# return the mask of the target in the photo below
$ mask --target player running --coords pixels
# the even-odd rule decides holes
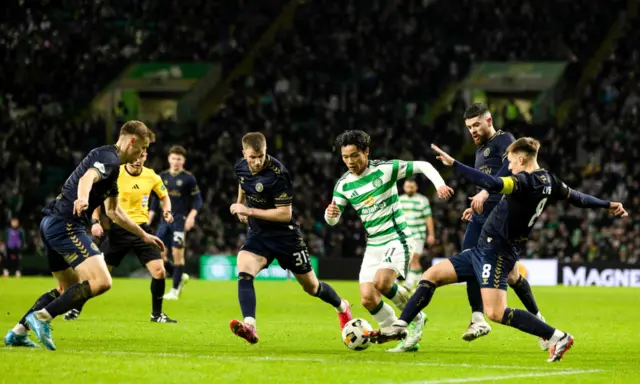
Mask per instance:
[[[383,295],[394,303],[397,308],[404,309],[410,294],[407,289],[395,283],[397,278],[406,276],[414,246],[411,233],[403,210],[400,204],[396,182],[417,172],[426,175],[437,188],[439,197],[449,199],[454,191],[446,185],[437,170],[428,162],[394,160],[388,161],[368,160],[371,140],[367,133],[357,130],[348,130],[336,138],[336,147],[341,148],[342,159],[349,170],[336,183],[333,194],[333,200],[325,212],[325,220],[330,225],[336,225],[347,203],[351,204],[361,219],[367,235],[367,244],[359,276],[361,303],[382,327],[388,327],[396,321],[394,309],[382,300]],[[404,352],[417,350],[427,318],[425,314],[419,313],[411,325],[409,337],[389,352]]]
[[[44,216],[40,225],[40,232],[46,249],[50,269],[64,293],[60,294],[57,289],[44,293],[13,329],[9,331],[5,338],[5,344],[13,346],[36,346],[26,335],[29,327],[45,347],[52,350],[56,348],[51,336],[50,322],[59,315],[82,306],[86,301],[111,289],[112,282],[110,274],[105,263],[103,255],[85,231],[90,221],[90,216],[97,207],[104,203],[107,216],[119,226],[141,238],[144,242],[160,249],[165,249],[160,239],[147,233],[130,219],[118,204],[118,188],[117,181],[121,164],[133,162],[143,154],[153,139],[153,133],[140,121],[129,121],[121,127],[119,139],[115,145],[102,146],[91,151],[81,162],[63,185],[62,193],[42,210]]]
[[[158,323],[177,323],[162,312],[163,296],[165,291],[166,273],[160,251],[140,239],[116,224],[112,222],[107,237],[100,247],[105,252],[105,260],[109,271],[118,266],[129,252],[134,252],[141,264],[147,268],[151,275],[151,288],[152,304],[151,321]],[[119,203],[127,215],[148,233],[152,233],[148,223],[149,217],[149,198],[153,191],[161,201],[164,220],[169,224],[173,222],[171,211],[171,202],[161,178],[151,169],[144,166],[147,156],[145,152],[142,157],[130,164],[121,165],[118,179]],[[101,238],[104,234],[104,230],[100,223],[100,206],[93,213],[91,232],[93,236]],[[76,320],[82,308],[70,310],[65,316],[65,320]]]
[[[254,285],[254,277],[275,259],[282,268],[290,270],[307,293],[320,299],[334,307],[338,313],[341,329],[352,318],[348,301],[342,299],[328,283],[318,281],[310,263],[308,251],[298,226],[293,219],[292,210],[293,189],[288,170],[276,159],[266,154],[266,140],[263,134],[251,131],[242,138],[243,154],[244,158],[234,165],[239,184],[238,201],[230,206],[231,213],[250,226],[243,246],[238,254],[237,261],[239,271],[238,280],[238,297],[244,321],[232,320],[229,325],[233,333],[253,344],[258,343],[258,335],[256,329],[256,299]]]
[[[493,121],[487,106],[479,102],[468,107],[463,116],[465,123],[477,147],[475,159],[475,169],[485,173],[499,177],[510,175],[509,168],[509,162],[506,155],[506,150],[516,139],[509,133],[498,131],[493,127]],[[463,220],[469,220],[462,244],[462,250],[471,249],[477,245],[482,228],[490,214],[502,198],[501,194],[497,191],[490,193],[478,185],[476,195],[471,198],[471,207],[465,210],[463,214]],[[491,330],[491,326],[485,321],[483,304],[479,286],[475,280],[471,279],[466,285],[468,299],[472,310],[472,319],[468,328],[462,335],[462,340],[471,341],[488,334]],[[539,310],[530,286],[525,277],[520,275],[517,263],[508,275],[508,283],[517,295],[528,311],[545,321]],[[548,340],[540,339],[539,343],[543,350],[548,350]]]
[[[187,152],[184,147],[177,145],[170,148],[168,158],[170,169],[160,173],[160,177],[163,181],[171,200],[173,222],[169,222],[163,217],[162,222],[155,234],[167,244],[171,244],[171,254],[173,258],[173,267],[168,261],[167,251],[162,253],[163,260],[167,261],[166,267],[172,269],[172,289],[163,298],[167,300],[178,300],[185,284],[189,278],[188,274],[184,273],[185,257],[186,233],[194,227],[195,219],[202,204],[202,197],[195,176],[184,169]],[[150,214],[151,222],[157,210],[157,200],[154,201]]]
[[[407,324],[430,302],[437,287],[475,278],[481,286],[482,299],[489,319],[550,341],[549,362],[559,361],[574,343],[574,338],[569,334],[553,328],[530,312],[507,307],[507,278],[527,241],[529,233],[548,202],[567,200],[573,205],[585,208],[607,208],[614,216],[628,216],[621,203],[605,201],[570,189],[549,172],[539,168],[537,159],[540,143],[533,138],[519,138],[506,149],[512,176],[496,177],[463,165],[436,146],[432,146],[445,166],[451,166],[464,177],[491,192],[498,191],[505,196],[489,216],[483,228],[477,245],[435,265],[425,272],[414,295],[410,299],[399,320],[390,326],[372,332],[372,340],[379,343],[407,337]]]
[[[418,192],[418,185],[415,179],[411,178],[406,178],[403,186],[404,194],[400,195],[399,199],[403,210],[405,213],[408,226],[412,233],[412,237],[414,242],[414,252],[410,262],[410,266],[404,284],[409,290],[413,290],[420,279],[423,271],[420,262],[420,257],[424,249],[425,240],[429,246],[435,245],[435,231],[431,208],[428,198]]]

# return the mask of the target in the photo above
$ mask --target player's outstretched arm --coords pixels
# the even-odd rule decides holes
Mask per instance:
[[[132,220],[129,217],[118,204],[118,200],[117,196],[111,196],[106,199],[104,203],[105,207],[105,213],[114,223],[139,237],[146,243],[152,244],[155,247],[162,251],[165,251],[164,245],[161,240],[154,236],[147,233],[138,225]]]
[[[567,201],[571,204],[578,207],[583,208],[607,208],[612,215],[624,217],[628,216],[628,214],[621,203],[617,202],[613,202],[602,200],[594,196],[589,195],[581,192],[570,189]]]

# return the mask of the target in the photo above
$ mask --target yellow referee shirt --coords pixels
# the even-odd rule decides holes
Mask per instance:
[[[167,191],[160,177],[151,168],[143,167],[142,173],[136,176],[130,174],[127,170],[125,165],[121,165],[121,167],[117,183],[119,191],[119,204],[129,217],[138,224],[148,223],[149,213],[149,200],[152,190],[161,199],[167,195]]]

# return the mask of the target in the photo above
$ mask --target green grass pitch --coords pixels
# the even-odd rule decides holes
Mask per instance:
[[[490,335],[469,344],[459,339],[471,316],[462,285],[438,289],[428,310],[429,320],[419,352],[403,354],[385,353],[385,346],[375,345],[363,352],[350,351],[342,343],[335,311],[319,300],[306,295],[295,282],[257,282],[259,344],[251,345],[231,334],[228,325],[231,319],[240,318],[236,282],[189,281],[179,302],[165,302],[165,313],[178,320],[179,324],[156,324],[149,321],[150,304],[149,281],[142,279],[115,279],[112,290],[88,303],[78,321],[69,323],[60,318],[54,321],[53,338],[58,348],[56,352],[0,347],[0,383],[18,383],[39,381],[81,383],[185,383],[198,382],[221,383],[363,383],[386,384],[498,382],[547,383],[640,383],[640,310],[640,290],[617,288],[533,287],[539,306],[549,323],[575,335],[576,343],[560,363],[546,364],[547,353],[540,350],[536,338],[497,324]],[[0,326],[3,336],[42,293],[55,285],[51,278],[0,279]],[[332,282],[335,289],[352,303],[353,315],[376,323],[360,304],[357,282]],[[511,306],[522,306],[511,292],[509,298]]]

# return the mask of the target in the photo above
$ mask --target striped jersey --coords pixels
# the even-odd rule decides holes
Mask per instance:
[[[400,195],[400,202],[405,214],[407,223],[413,235],[414,239],[426,239],[426,234],[427,228],[425,218],[432,216],[430,204],[427,197],[419,193],[415,193],[412,197],[407,194]]]
[[[367,246],[383,246],[394,240],[400,240],[412,236],[398,196],[397,181],[413,174],[413,162],[409,161],[395,160],[388,161],[370,160],[368,166],[362,174],[356,175],[350,172],[345,173],[336,183],[333,194],[333,200],[342,212],[347,203],[351,204],[361,219],[367,235]]]

